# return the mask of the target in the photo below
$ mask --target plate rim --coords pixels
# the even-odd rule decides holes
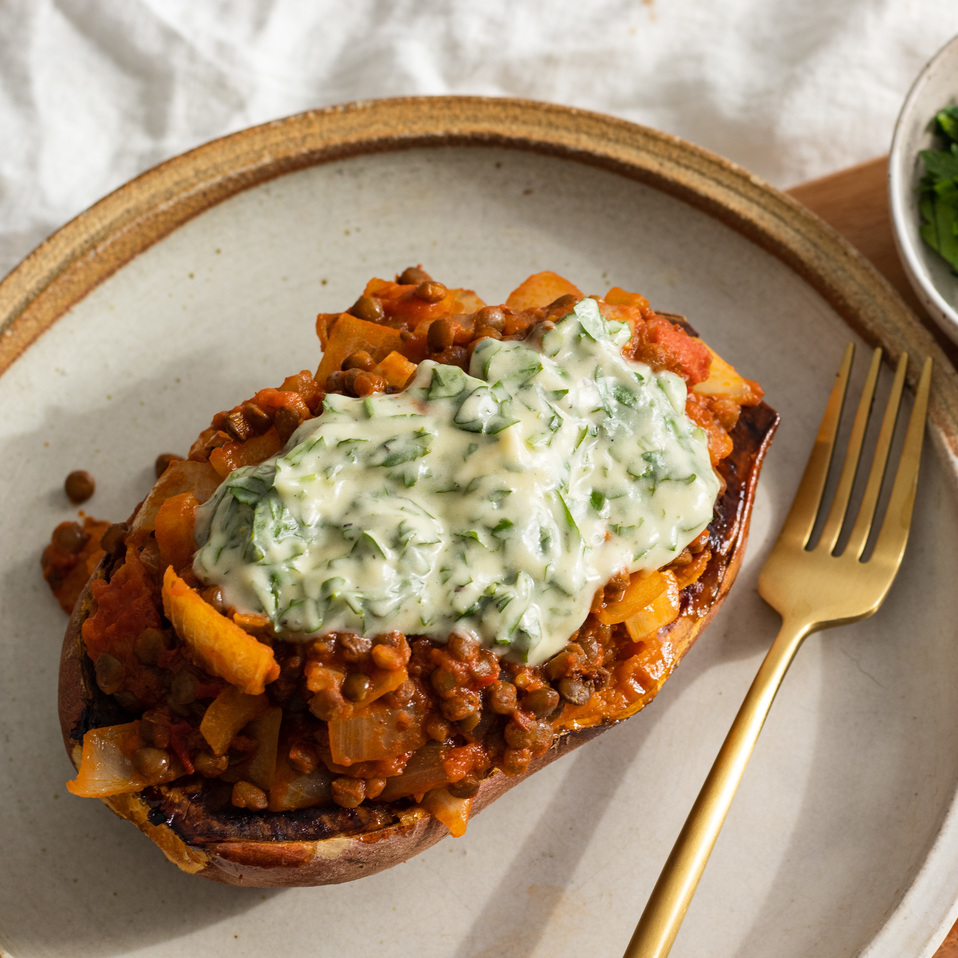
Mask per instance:
[[[220,137],[158,164],[113,191],[53,233],[0,282],[0,377],[39,336],[99,284],[138,255],[189,220],[230,197],[286,173],[354,156],[424,147],[493,146],[521,149],[602,167],[648,185],[703,210],[785,263],[818,293],[852,329],[873,345],[882,345],[893,363],[903,351],[919,357],[932,356],[936,366],[929,415],[937,445],[956,471],[958,464],[958,374],[937,342],[876,268],[838,233],[807,208],[733,162],[675,136],[605,114],[540,101],[476,96],[419,96],[354,101],[295,114]],[[909,368],[908,383],[914,389],[918,367]]]
[[[0,377],[49,328],[111,275],[190,220],[233,196],[285,174],[348,158],[426,147],[495,147],[519,149],[602,168],[650,186],[705,212],[784,263],[822,297],[843,321],[870,344],[883,346],[892,362],[905,351],[914,357],[932,356],[935,366],[930,413],[931,431],[954,489],[958,489],[958,374],[937,342],[873,265],[836,231],[801,204],[729,160],[672,135],[600,113],[530,100],[466,96],[441,96],[362,100],[304,112],[232,133],[160,163],[119,187],[56,231],[0,281]],[[910,902],[927,866],[927,859],[865,951],[869,952],[889,930],[891,920],[908,916]],[[945,919],[927,934],[943,937],[958,915],[958,889]],[[958,825],[958,800],[953,798],[938,835]],[[919,363],[909,367],[909,384],[914,388]]]

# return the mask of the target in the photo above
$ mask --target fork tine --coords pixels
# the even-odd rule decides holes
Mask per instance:
[[[814,445],[791,507],[783,525],[780,536],[799,540],[803,548],[807,543],[815,524],[824,491],[838,431],[845,394],[850,376],[854,345],[850,343],[846,348]]]
[[[819,547],[830,553],[834,550],[840,535],[858,468],[860,457],[880,369],[882,350],[879,348],[874,350],[871,363],[856,413],[840,476],[832,503],[820,537]]]
[[[908,360],[907,352],[900,357],[888,399],[866,487],[855,523],[845,550],[851,555],[860,558],[865,548],[871,529],[885,472],[901,400]]]
[[[873,559],[892,564],[896,567],[901,560],[907,542],[917,487],[917,480],[925,429],[925,423],[931,383],[932,361],[929,357],[924,364],[903,446],[901,457],[885,516],[876,542]]]

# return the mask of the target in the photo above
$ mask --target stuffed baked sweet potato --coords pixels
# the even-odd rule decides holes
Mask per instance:
[[[183,870],[228,883],[265,886],[337,883],[390,867],[449,834],[463,835],[469,817],[542,766],[648,705],[720,604],[741,560],[760,463],[777,421],[756,384],[738,375],[678,318],[654,313],[643,297],[616,289],[591,299],[554,273],[531,276],[498,307],[410,268],[394,281],[372,280],[348,312],[317,317],[323,353],[316,373],[302,372],[215,417],[184,459],[171,461],[129,521],[112,526],[102,537],[102,560],[76,602],[63,646],[59,703],[65,745],[78,771],[69,791],[100,800],[139,826]],[[43,561],[48,578],[62,593],[96,556],[100,529],[89,525],[57,533]]]

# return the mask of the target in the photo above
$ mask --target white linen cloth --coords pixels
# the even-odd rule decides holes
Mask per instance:
[[[0,277],[47,235],[115,187],[160,161],[230,131],[311,108],[355,99],[417,94],[475,94],[533,98],[601,111],[670,132],[728,157],[783,189],[887,152],[898,108],[921,65],[958,30],[958,0],[462,0],[0,0]]]

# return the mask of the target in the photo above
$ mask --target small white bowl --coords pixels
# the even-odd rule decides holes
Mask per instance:
[[[958,343],[958,280],[947,263],[923,242],[919,234],[920,221],[917,186],[925,171],[918,152],[933,147],[935,142],[933,126],[936,113],[943,108],[958,103],[958,36],[946,44],[924,67],[908,93],[896,124],[889,157],[889,197],[894,236],[898,253],[915,293],[930,315],[954,341]]]

